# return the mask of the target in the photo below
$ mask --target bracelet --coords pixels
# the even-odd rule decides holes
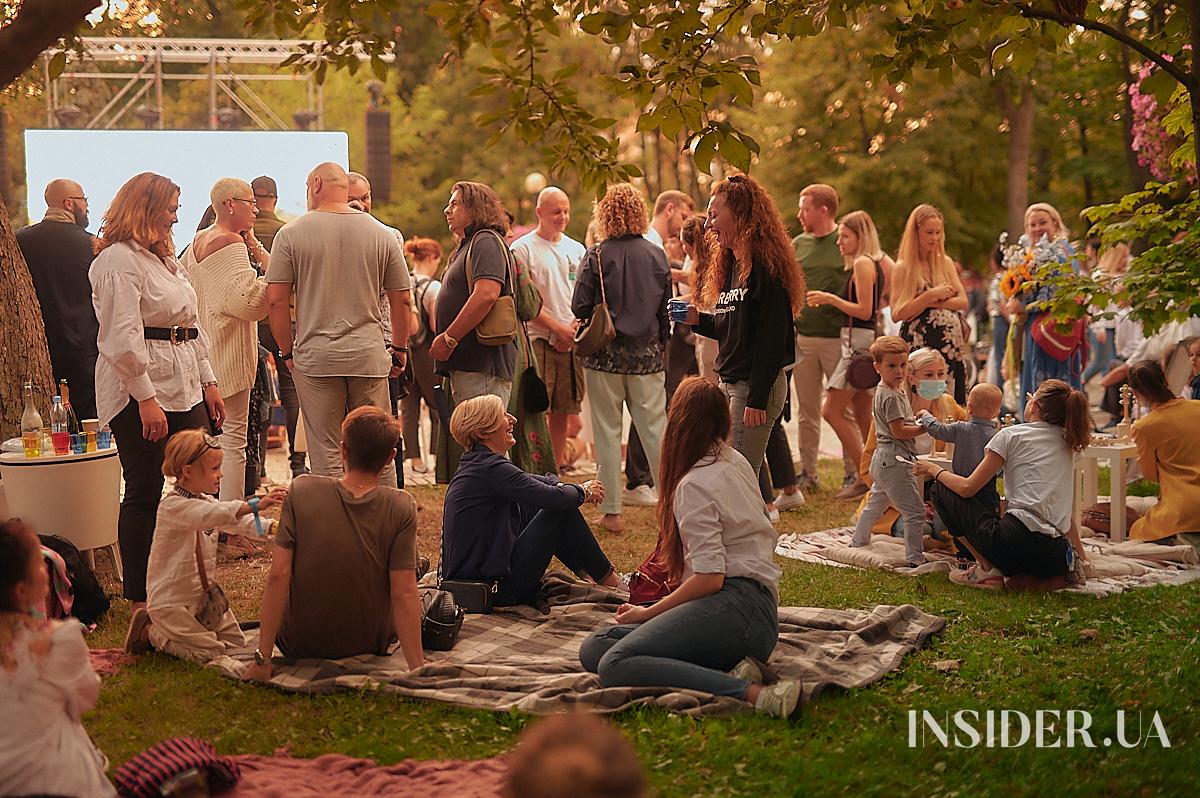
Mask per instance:
[[[944,468],[941,468],[935,476],[934,479],[935,482],[939,482],[940,475],[948,470]]]
[[[253,497],[246,502],[250,508],[254,518],[257,533],[261,538],[264,534],[261,519],[259,513],[260,501],[260,497]]]
[[[202,388],[214,387],[218,387],[218,382],[215,380],[206,382],[202,382]]]

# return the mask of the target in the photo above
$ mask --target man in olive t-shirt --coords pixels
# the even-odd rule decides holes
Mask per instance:
[[[818,485],[817,464],[821,431],[821,405],[824,382],[832,373],[840,358],[841,350],[840,334],[847,317],[831,305],[816,308],[805,307],[796,320],[796,364],[793,374],[797,397],[799,440],[802,470],[797,485],[805,492]],[[811,184],[801,191],[797,216],[805,231],[793,240],[797,259],[804,270],[808,289],[826,291],[840,295],[846,279],[844,260],[837,245],[836,217],[839,199],[835,190],[826,184]],[[857,474],[858,463],[845,463],[846,474]]]

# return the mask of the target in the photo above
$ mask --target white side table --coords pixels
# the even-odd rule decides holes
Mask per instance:
[[[1080,525],[1083,508],[1096,504],[1098,496],[1098,461],[1105,460],[1110,463],[1110,501],[1111,507],[1110,538],[1115,541],[1123,541],[1126,537],[1126,485],[1127,463],[1137,458],[1137,447],[1133,442],[1115,442],[1089,445],[1076,457],[1074,469],[1075,500],[1073,513],[1076,526]]]
[[[117,579],[123,579],[122,565],[117,544],[121,471],[116,446],[107,449],[79,454],[26,458],[23,453],[0,453],[0,477],[3,481],[10,514],[23,518],[38,534],[56,534],[72,542],[94,568],[94,549],[108,549]]]

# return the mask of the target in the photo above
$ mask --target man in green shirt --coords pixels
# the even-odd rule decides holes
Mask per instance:
[[[818,487],[817,465],[822,421],[821,406],[824,383],[834,370],[841,356],[841,331],[847,317],[833,306],[805,307],[796,320],[796,365],[793,372],[797,397],[799,444],[802,472],[797,483],[803,492]],[[804,270],[808,290],[821,290],[840,295],[846,279],[844,260],[838,247],[836,217],[839,201],[837,191],[827,184],[810,184],[801,191],[797,216],[805,231],[793,240],[797,259]],[[845,462],[845,473],[852,479],[857,473],[858,463]]]

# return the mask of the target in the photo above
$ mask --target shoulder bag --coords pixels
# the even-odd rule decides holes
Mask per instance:
[[[1031,337],[1040,349],[1057,361],[1066,362],[1080,347],[1084,346],[1086,326],[1082,318],[1058,324],[1050,313],[1043,313],[1033,321],[1030,329]]]
[[[873,357],[868,349],[855,349],[847,366],[846,375],[847,383],[853,388],[861,390],[868,390],[877,386],[881,379],[879,373],[875,370]],[[873,293],[873,303],[874,317],[878,323],[879,302],[882,294],[882,283],[883,277],[880,264],[875,262],[876,278]],[[847,313],[847,337],[849,346],[853,347],[853,320]]]
[[[436,588],[424,588],[420,590],[423,610],[422,623],[422,647],[427,650],[444,651],[451,650],[458,639],[464,616],[464,610],[457,605],[452,594],[447,591]]]
[[[602,270],[602,245],[597,245],[597,271],[600,290],[600,302],[595,305],[588,322],[577,330],[575,337],[575,353],[582,357],[587,357],[603,349],[614,340],[616,333],[607,303]]]
[[[197,529],[195,545],[195,557],[204,597],[202,605],[195,615],[197,619],[206,630],[215,631],[220,628],[223,617],[229,609],[229,602],[222,588],[215,582],[209,582],[202,552],[201,537],[203,533]]]
[[[511,265],[512,254],[500,235],[493,230],[487,229],[476,232],[468,246],[465,262],[465,266],[469,292],[473,291],[474,281],[472,262],[473,246],[481,235],[490,234],[496,238],[504,254],[506,277],[509,293],[498,297],[484,318],[473,331],[479,343],[488,346],[502,346],[514,342],[516,338],[518,322],[514,298],[513,273]]]

